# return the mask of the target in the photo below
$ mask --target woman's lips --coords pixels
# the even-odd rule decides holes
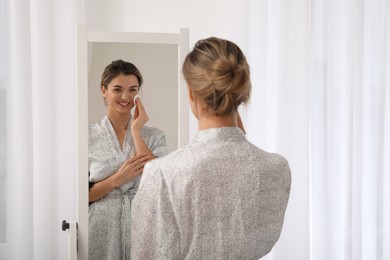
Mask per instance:
[[[131,103],[128,102],[117,102],[122,106],[127,106]]]

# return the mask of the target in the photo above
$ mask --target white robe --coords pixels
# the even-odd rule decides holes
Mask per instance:
[[[133,201],[132,212],[132,232],[131,236],[132,248],[131,256],[133,260],[140,259],[258,259],[270,251],[280,236],[291,185],[291,175],[288,163],[282,156],[265,152],[248,142],[243,132],[238,127],[225,127],[199,131],[192,143],[164,157],[148,163],[145,167],[138,191]]]
[[[130,220],[131,202],[138,188],[140,175],[131,181],[115,189],[99,200],[92,203],[89,207],[89,260],[103,260],[130,259]],[[121,148],[114,130],[107,116],[105,116],[100,122],[89,126],[89,169],[90,173],[89,182],[98,182],[114,174],[130,156],[135,153],[134,146],[134,142],[130,130],[130,121],[129,123],[122,148]],[[144,140],[155,156],[160,157],[166,154],[166,142],[164,133],[160,130],[155,128],[144,126],[141,131]]]

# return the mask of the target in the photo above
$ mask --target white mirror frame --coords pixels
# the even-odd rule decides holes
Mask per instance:
[[[185,57],[189,51],[189,29],[180,29],[180,33],[157,33],[123,32],[91,31],[86,29],[85,25],[78,25],[76,39],[77,43],[76,50],[77,60],[76,72],[77,84],[77,173],[78,199],[77,206],[78,240],[77,244],[78,246],[77,259],[84,260],[88,260],[88,42],[132,43],[161,44],[172,44],[178,46],[178,106],[177,110],[178,122],[178,147],[182,147],[189,142],[189,107],[187,97],[186,84],[181,72],[181,67]]]

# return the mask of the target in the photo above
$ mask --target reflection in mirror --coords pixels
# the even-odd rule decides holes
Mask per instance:
[[[101,90],[107,109],[106,115],[98,122],[90,125],[89,130],[89,204],[89,259],[130,259],[130,221],[131,203],[137,191],[144,165],[148,162],[166,154],[166,142],[164,134],[161,130],[145,126],[148,117],[140,99],[136,99],[143,81],[142,75],[134,64],[121,60],[115,60],[106,66],[102,75]],[[135,105],[136,107],[132,116],[130,111]]]
[[[89,101],[88,118],[90,124],[98,122],[106,113],[106,108],[100,90],[101,75],[106,65],[114,60],[121,59],[135,64],[142,74],[144,81],[140,91],[140,97],[149,117],[148,126],[152,126],[160,129],[165,133],[167,141],[167,147],[169,152],[175,150],[178,146],[178,121],[177,117],[178,83],[178,55],[177,46],[170,44],[151,44],[129,43],[95,43],[88,43],[88,100]]]
[[[178,84],[178,59],[177,46],[162,44],[106,43],[88,43],[88,101],[89,140],[89,239],[89,259],[130,259],[130,221],[131,203],[138,187],[144,163],[156,157],[160,157],[166,154],[167,148],[171,151],[177,148],[178,123],[177,114]],[[115,64],[110,66],[112,75],[102,77],[102,73],[108,64]],[[137,93],[141,98],[137,102],[138,118],[133,99]],[[133,63],[123,62],[110,63],[119,59]],[[104,78],[108,78],[107,84],[100,85]],[[146,115],[149,119],[147,123],[141,117]],[[138,68],[142,76],[142,80],[137,76]],[[117,72],[118,68],[122,68],[119,76]],[[138,157],[141,154],[149,154],[146,156]],[[144,82],[140,88],[140,81]],[[137,68],[132,68],[132,63]]]
[[[77,233],[77,259],[88,260],[89,242],[100,244],[97,240],[90,236],[88,231],[91,208],[88,204],[89,198],[89,191],[88,186],[90,166],[88,133],[90,124],[94,124],[106,116],[107,110],[100,88],[101,75],[105,67],[113,61],[119,59],[131,62],[140,70],[144,80],[139,95],[149,118],[145,127],[154,127],[161,130],[165,134],[168,153],[188,143],[189,135],[189,108],[185,81],[180,72],[180,66],[189,50],[189,29],[180,29],[179,33],[116,32],[87,30],[86,25],[78,25],[77,30],[77,149],[78,164],[77,171],[78,179],[77,183],[78,189],[77,222],[78,226]],[[107,259],[124,259],[125,255],[122,250],[115,250]],[[111,155],[112,159],[108,164],[117,162],[120,157],[121,150],[117,155]],[[98,227],[98,236],[111,228],[106,226]],[[129,211],[121,211],[125,214],[129,214]],[[103,145],[103,150],[109,145]]]

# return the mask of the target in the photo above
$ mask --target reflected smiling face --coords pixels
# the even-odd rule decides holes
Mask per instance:
[[[102,94],[106,101],[108,108],[108,114],[118,113],[123,114],[129,114],[131,109],[134,105],[133,99],[135,95],[139,93],[139,85],[137,77],[134,75],[127,75],[121,74],[111,80],[111,81],[108,85],[107,90],[103,85],[101,88]]]

